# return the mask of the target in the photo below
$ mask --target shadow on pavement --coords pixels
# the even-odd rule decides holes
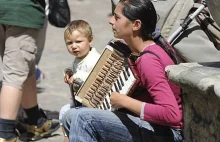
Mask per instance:
[[[21,133],[19,137],[21,141],[25,142],[29,142],[29,140],[27,140],[27,133]],[[45,136],[41,139],[46,139],[52,137],[61,136],[58,134],[51,134],[53,135]]]
[[[39,87],[37,87],[37,93],[41,93],[45,91],[45,88]]]
[[[45,110],[44,111],[46,114],[48,119],[59,119],[59,112],[55,111]]]

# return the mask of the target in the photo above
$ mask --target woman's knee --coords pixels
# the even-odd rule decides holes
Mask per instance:
[[[74,117],[75,112],[75,108],[74,108],[72,109],[71,109],[64,113],[61,119],[60,120],[60,121],[64,127],[65,129],[69,131],[70,129],[71,122],[73,117]]]
[[[70,126],[73,120],[74,121],[79,119],[77,118],[82,118],[79,116],[86,116],[85,113],[84,109],[82,108],[73,108],[64,113],[61,119],[61,122],[65,128],[65,129],[70,130]]]

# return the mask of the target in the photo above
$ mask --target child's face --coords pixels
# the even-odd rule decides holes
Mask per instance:
[[[90,40],[77,30],[74,30],[73,32],[66,36],[65,41],[67,48],[69,52],[70,53],[78,58],[83,58],[87,55],[90,50],[90,46],[91,46],[92,39]],[[67,34],[69,33],[64,33]]]

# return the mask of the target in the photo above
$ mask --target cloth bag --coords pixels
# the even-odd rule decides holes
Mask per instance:
[[[67,26],[66,25],[70,22],[71,19],[70,16],[70,10],[69,5],[67,0],[49,0],[49,8],[48,21],[49,21],[51,25],[62,28]]]

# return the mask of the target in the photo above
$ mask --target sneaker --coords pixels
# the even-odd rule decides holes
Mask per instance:
[[[38,85],[45,77],[44,73],[42,73],[42,72],[36,65],[36,81]]]
[[[21,142],[18,137],[15,137],[15,138],[8,140],[1,138],[0,137],[0,142]]]
[[[28,119],[26,114],[22,107],[20,107],[16,123],[16,131],[17,129],[19,133],[22,134],[26,133],[27,131]],[[44,109],[39,108],[39,110],[42,116],[46,119],[48,119],[46,113],[42,110]]]
[[[38,127],[34,125],[28,125],[27,128],[27,134],[26,139],[30,141],[34,141],[39,140],[43,138],[51,136],[51,134],[57,130],[60,126],[59,122],[58,121],[46,120],[42,126],[40,127]]]

